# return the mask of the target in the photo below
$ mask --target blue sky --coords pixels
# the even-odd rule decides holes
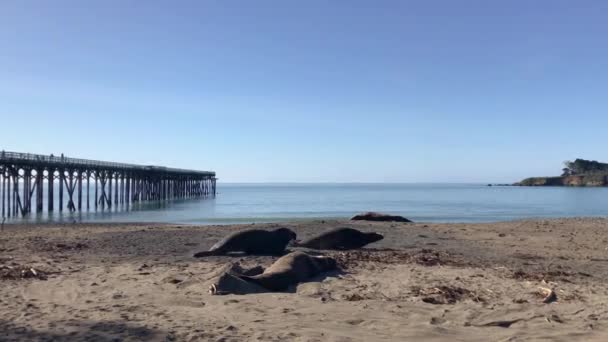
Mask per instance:
[[[240,182],[289,181],[312,182],[510,182],[526,176],[559,174],[562,161],[579,157],[608,161],[606,128],[608,124],[608,1],[315,1],[56,1],[0,1],[0,149],[120,161],[215,170],[222,181]]]

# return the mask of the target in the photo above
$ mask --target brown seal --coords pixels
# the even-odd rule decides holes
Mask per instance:
[[[281,228],[271,231],[256,229],[236,232],[227,236],[215,244],[208,251],[198,252],[193,257],[201,257],[217,255],[224,255],[235,252],[239,252],[251,255],[284,255],[285,249],[289,242],[296,239],[296,233],[287,228]]]
[[[292,286],[310,279],[324,272],[334,270],[338,267],[335,259],[325,256],[312,256],[306,253],[300,251],[296,251],[282,257],[277,260],[261,274],[253,276],[238,275],[238,277],[244,280],[258,285],[270,291],[282,291]]]
[[[312,249],[327,250],[347,250],[360,248],[366,245],[383,239],[383,235],[374,232],[368,233],[362,232],[358,230],[350,228],[337,228],[305,241],[301,243],[294,243],[294,246],[299,247],[303,247]]]
[[[368,212],[361,214],[357,215],[351,218],[351,220],[377,221],[384,222],[412,222],[412,221],[402,216],[385,214],[374,212]]]

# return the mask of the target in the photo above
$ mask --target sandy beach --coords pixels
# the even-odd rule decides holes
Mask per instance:
[[[9,225],[0,233],[0,340],[57,341],[85,340],[90,341],[140,340],[153,341],[375,341],[423,340],[428,341],[519,341],[542,340],[567,341],[608,341],[608,235],[608,219],[581,218],[577,219],[537,220],[482,224],[379,223],[319,220],[293,223],[217,226],[184,226],[157,224],[137,224]],[[283,293],[211,296],[205,283],[223,266],[235,261],[245,266],[270,265],[276,257],[262,256],[192,258],[192,253],[206,249],[227,233],[251,227],[269,229],[288,226],[302,239],[335,227],[349,227],[382,233],[386,238],[361,250],[325,253],[337,258],[342,269]],[[557,301],[544,303],[541,287],[554,290]]]

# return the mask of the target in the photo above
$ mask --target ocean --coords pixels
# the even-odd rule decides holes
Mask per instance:
[[[271,222],[317,218],[349,218],[355,214],[367,211],[374,211],[402,215],[414,221],[435,222],[489,222],[522,219],[591,216],[608,216],[608,188],[538,187],[488,186],[484,184],[219,184],[218,195],[214,198],[142,203],[129,206],[116,206],[110,210],[92,210],[72,213],[64,209],[60,214],[57,209],[52,213],[33,213],[24,218],[9,218],[6,223],[33,222],[165,222],[185,224],[215,224]]]

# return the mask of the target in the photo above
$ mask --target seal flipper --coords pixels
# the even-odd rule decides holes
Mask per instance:
[[[282,291],[287,290],[289,286],[297,283],[297,281],[294,281],[292,276],[285,274],[262,274],[255,276],[237,275],[237,277],[247,282],[255,284],[264,288],[271,291]]]
[[[254,283],[246,281],[242,279],[236,275],[230,272],[226,272],[216,277],[212,282],[209,287],[209,293],[213,295],[234,294],[242,294],[240,295],[255,293],[260,293],[267,292],[267,290],[260,286]]]
[[[199,252],[194,254],[193,257],[197,258],[209,256],[214,256],[222,254],[217,252],[219,251],[215,250],[211,250],[213,251],[205,251]]]

